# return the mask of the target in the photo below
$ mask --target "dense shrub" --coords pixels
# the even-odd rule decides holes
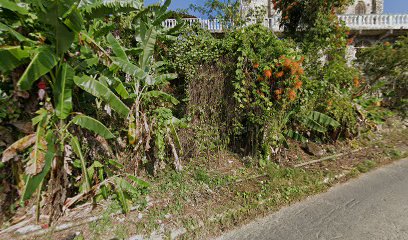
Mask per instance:
[[[378,44],[370,48],[364,49],[358,54],[358,62],[366,77],[370,95],[378,97],[377,103],[383,99],[384,105],[395,109],[399,109],[403,114],[407,114],[408,108],[408,37],[402,37],[393,44],[387,42]]]
[[[219,134],[200,134],[204,136],[213,136],[241,154],[257,155],[262,158],[270,158],[269,153],[275,148],[287,144],[288,137],[303,141],[307,138],[321,141],[334,140],[342,136],[350,136],[354,135],[357,120],[353,103],[353,92],[357,91],[354,80],[360,76],[354,67],[348,66],[344,58],[347,39],[344,27],[332,18],[322,18],[313,29],[318,32],[320,28],[329,29],[326,34],[307,37],[300,42],[287,38],[279,38],[268,29],[260,25],[244,27],[228,32],[223,37],[217,37],[197,28],[189,28],[179,37],[179,41],[169,45],[167,51],[164,55],[173,67],[179,74],[178,83],[185,87],[182,95],[187,96],[185,112],[193,119],[192,125],[199,129],[211,129]],[[197,113],[202,113],[203,118],[197,117]],[[210,85],[216,88],[211,91]]]

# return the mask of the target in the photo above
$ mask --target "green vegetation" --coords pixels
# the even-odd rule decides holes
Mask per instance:
[[[222,35],[211,34],[197,25],[187,26],[182,23],[171,29],[164,28],[162,22],[174,13],[167,11],[169,0],[160,5],[143,6],[143,1],[57,1],[5,0],[0,6],[2,13],[0,17],[0,148],[2,155],[0,181],[7,183],[10,210],[8,218],[18,209],[36,205],[37,222],[42,212],[49,216],[48,223],[61,217],[67,209],[89,201],[95,206],[103,200],[112,201],[128,214],[133,203],[146,207],[146,193],[162,198],[178,196],[168,206],[150,210],[149,220],[137,228],[157,229],[157,220],[173,214],[180,214],[189,203],[200,204],[201,192],[222,191],[237,203],[241,212],[251,212],[264,202],[272,208],[323,190],[328,186],[323,179],[337,173],[313,169],[307,170],[292,167],[293,163],[280,163],[291,143],[302,145],[312,142],[327,144],[356,137],[360,133],[369,131],[394,113],[377,105],[385,97],[394,108],[405,109],[406,85],[405,73],[407,44],[405,37],[393,45],[386,44],[363,52],[360,62],[361,70],[346,63],[347,29],[334,15],[334,10],[345,5],[349,1],[304,1],[300,4],[293,0],[275,2],[275,8],[283,14],[284,35],[279,36],[260,24],[242,25],[244,18],[238,10],[240,1],[230,1],[226,4],[218,1],[207,1],[202,11],[213,14],[215,18],[234,20],[236,24]],[[230,158],[235,165],[234,174],[211,170],[230,164]],[[375,166],[375,162],[365,161],[354,170],[363,173]],[[103,236],[103,227],[96,224],[89,226],[95,236]],[[398,150],[390,150],[386,153],[393,158],[404,155]],[[113,225],[108,213],[101,222],[107,226]],[[199,223],[184,219],[186,225],[196,229]],[[117,230],[116,235],[127,236],[127,228]],[[213,210],[225,213],[225,205]],[[371,63],[384,64],[380,69]],[[247,181],[256,183],[245,187]],[[262,13],[253,12],[250,18]],[[296,159],[303,160],[301,153]]]
[[[221,149],[229,148],[240,154],[254,156],[261,165],[278,154],[283,148],[288,146],[289,138],[304,142],[308,140],[324,142],[355,136],[357,132],[357,120],[358,114],[354,100],[356,93],[362,89],[358,83],[361,75],[356,68],[348,66],[344,57],[347,44],[347,29],[335,18],[333,13],[322,10],[319,16],[304,22],[298,21],[299,26],[308,26],[308,31],[302,34],[302,38],[279,38],[267,28],[257,24],[231,30],[222,38],[215,37],[195,26],[183,30],[179,41],[173,43],[163,54],[174,71],[179,73],[177,91],[185,101],[185,112],[191,120],[193,130],[199,136],[212,136],[213,140],[221,145]],[[214,3],[209,5],[223,12],[224,7]],[[193,152],[203,152],[198,142],[192,146],[198,149]],[[336,7],[341,3],[337,3],[326,7]],[[305,9],[313,5],[302,4]],[[196,138],[186,138],[191,141]],[[326,60],[321,59],[328,55]]]
[[[367,78],[370,95],[365,96],[366,101],[374,102],[377,105],[382,105],[389,108],[399,110],[404,115],[406,115],[408,111],[408,95],[407,91],[408,85],[407,69],[408,47],[408,37],[402,37],[393,44],[386,42],[364,50],[358,55],[358,62]],[[378,115],[374,115],[375,118]]]
[[[164,227],[163,235],[183,227],[187,232],[181,236],[181,239],[200,239],[217,235],[231,228],[295,202],[303,199],[308,196],[325,191],[331,186],[371,170],[397,158],[391,156],[392,152],[399,152],[401,157],[407,156],[407,143],[401,148],[394,148],[407,131],[397,127],[388,130],[375,139],[367,140],[374,133],[366,133],[357,138],[353,139],[354,144],[366,149],[359,154],[344,156],[336,160],[323,162],[308,168],[296,168],[274,163],[268,163],[262,168],[240,164],[236,165],[240,160],[233,157],[228,157],[235,162],[217,167],[197,166],[197,162],[192,162],[185,165],[183,172],[166,171],[158,175],[151,188],[151,196],[160,201],[143,212],[143,218],[137,219],[137,213],[129,216],[125,223],[132,227],[128,231],[128,236],[139,235],[149,236],[153,232],[158,233]],[[103,221],[96,224],[100,229],[105,228],[105,236],[118,237],[115,232],[124,223],[108,225]]]

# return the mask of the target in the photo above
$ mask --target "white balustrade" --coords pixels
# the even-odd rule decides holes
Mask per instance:
[[[339,15],[339,19],[345,22],[346,25],[352,30],[392,30],[403,29],[408,30],[408,14],[396,15],[385,15],[387,14],[381,15],[373,14],[371,15]]]
[[[371,14],[373,15],[338,15],[339,19],[344,22],[351,30],[390,30],[403,29],[408,30],[408,14],[394,15],[389,15],[385,14],[381,15]],[[231,28],[234,24],[233,22],[229,22],[221,21],[217,19],[211,19],[187,18],[182,20],[191,26],[195,23],[199,23],[203,29],[207,29],[212,32],[221,32],[225,29]],[[272,30],[276,32],[283,31],[280,27],[280,16],[275,16],[271,18],[265,18],[262,24]],[[177,25],[177,20],[173,19],[168,19],[163,22],[163,26],[167,28],[171,28]],[[255,19],[249,19],[245,25],[249,25],[254,24],[257,22]]]

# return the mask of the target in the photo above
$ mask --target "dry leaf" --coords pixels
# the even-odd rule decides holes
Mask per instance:
[[[36,138],[36,134],[31,134],[22,138],[14,143],[6,149],[3,153],[2,162],[7,162],[11,159],[15,157],[18,153],[26,149],[35,143]]]
[[[33,133],[33,127],[31,122],[26,122],[18,121],[20,122],[16,122],[10,123],[20,131],[26,134],[30,134]]]
[[[174,163],[176,171],[182,171],[182,167],[180,159],[178,155],[177,150],[174,144],[173,139],[169,136],[171,135],[167,134],[168,142],[170,144],[174,158]]]
[[[72,157],[71,159],[72,153],[72,149],[70,145],[66,144],[64,147],[64,168],[66,172],[68,175],[72,175],[72,166],[71,168],[72,161]]]
[[[46,142],[44,139],[41,139],[38,145],[34,147],[30,154],[30,159],[28,162],[25,170],[26,174],[28,174],[34,176],[40,173],[42,170],[45,164],[45,153],[47,149]]]

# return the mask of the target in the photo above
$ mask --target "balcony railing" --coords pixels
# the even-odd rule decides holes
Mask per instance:
[[[385,15],[339,15],[339,19],[345,22],[348,27],[353,30],[385,30],[408,29],[408,14],[394,15],[389,15],[383,14]]]
[[[376,15],[338,15],[339,19],[345,22],[346,25],[352,30],[390,30],[403,29],[408,30],[408,14],[394,15],[390,15],[386,14],[382,15]],[[217,19],[210,20],[206,19],[192,18],[186,18],[182,20],[188,23],[186,24],[192,25],[197,22],[202,28],[207,29],[212,32],[221,32],[234,26],[234,22],[229,22],[221,21]],[[265,18],[262,24],[275,32],[279,32],[283,30],[279,26],[280,16],[276,16],[271,18]],[[167,28],[171,28],[177,25],[177,20],[173,19],[168,19],[163,22],[163,26]],[[256,20],[250,20],[244,25],[250,25],[256,23]]]

